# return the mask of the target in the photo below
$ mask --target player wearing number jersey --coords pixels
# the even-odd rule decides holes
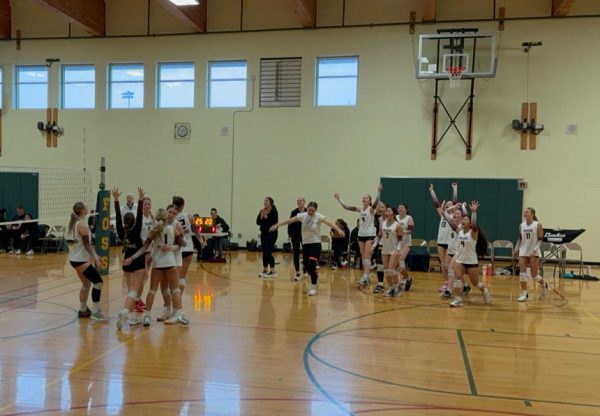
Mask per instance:
[[[478,260],[476,250],[476,245],[478,236],[477,217],[477,211],[480,204],[476,201],[472,201],[470,205],[471,213],[471,219],[467,216],[463,217],[461,227],[458,236],[460,243],[458,251],[454,257],[455,262],[454,267],[455,279],[453,283],[453,287],[455,294],[455,298],[450,304],[451,307],[459,307],[463,306],[461,295],[462,295],[463,282],[464,274],[467,273],[472,284],[477,286],[480,290],[482,294],[484,304],[490,304],[490,294],[488,289],[483,282],[479,282],[479,277]]]
[[[455,278],[454,270],[455,266],[455,255],[458,253],[460,246],[459,232],[461,231],[462,223],[462,218],[468,214],[466,208],[466,203],[459,203],[446,210],[439,208],[438,209],[442,214],[451,228],[450,238],[445,261],[448,266],[448,288],[445,289],[441,296],[444,299],[451,299],[452,297],[451,289],[453,285]],[[468,294],[471,289],[466,279],[463,283],[463,295]],[[445,202],[441,205],[445,205]]]
[[[442,276],[444,280],[443,285],[437,290],[442,292],[448,289],[448,276],[449,264],[445,261],[446,257],[446,253],[450,239],[451,229],[439,208],[448,209],[458,201],[458,187],[457,183],[452,183],[452,201],[448,201],[445,205],[440,207],[439,201],[434,190],[433,184],[430,184],[429,190],[436,209],[440,217],[440,221],[438,229],[437,244],[437,250],[442,271]]]
[[[378,231],[378,237],[375,241],[373,245],[373,253],[371,257],[375,262],[377,266],[377,278],[378,282],[373,289],[373,294],[384,293],[385,289],[384,282],[385,275],[383,263],[382,258],[381,248],[383,241],[381,238],[381,225],[385,220],[385,213],[388,207],[386,203],[380,201],[378,205],[376,219],[375,223]],[[360,225],[360,218],[359,223]]]
[[[543,228],[542,224],[538,222],[535,209],[528,207],[523,212],[524,222],[519,225],[519,238],[513,256],[518,254],[519,262],[519,276],[522,292],[517,300],[525,303],[528,299],[528,281],[529,277],[526,272],[528,266],[531,271],[531,276],[535,276],[535,281],[540,284],[542,298],[547,297],[549,290],[548,284],[539,273],[539,267],[540,247],[543,237]]]
[[[401,202],[398,207],[398,215],[396,216],[396,220],[403,229],[402,236],[401,247],[399,251],[399,270],[402,276],[400,284],[403,289],[407,291],[411,288],[413,280],[408,274],[406,270],[405,261],[412,244],[412,234],[414,227],[414,220],[409,214],[409,209],[407,205]]]
[[[153,244],[152,253],[153,262],[152,267],[150,288],[146,300],[146,309],[143,320],[144,326],[149,326],[151,322],[151,311],[156,291],[162,280],[168,281],[168,290],[172,298],[174,309],[174,314],[164,322],[169,324],[180,323],[187,326],[189,323],[182,310],[182,299],[176,265],[176,254],[185,244],[183,238],[183,231],[181,225],[174,220],[177,213],[175,206],[171,205],[165,210],[160,208],[155,215],[157,223],[149,232],[148,240],[143,245],[135,254],[124,261],[124,265],[130,264],[137,258],[144,255],[147,248],[151,243]],[[166,292],[163,291],[163,298]]]
[[[362,197],[362,207],[350,206],[345,204],[340,198],[340,195],[337,191],[334,196],[345,210],[360,212],[359,223],[359,229],[358,233],[359,247],[363,265],[363,275],[358,283],[361,288],[370,284],[370,280],[369,275],[371,267],[371,257],[373,250],[373,242],[377,233],[374,223],[374,219],[375,211],[378,205],[382,188],[381,183],[378,188],[376,200],[372,201],[370,194]]]
[[[381,222],[379,239],[381,243],[381,257],[384,275],[388,285],[388,289],[384,291],[384,296],[389,297],[395,297],[399,296],[401,292],[400,287],[400,278],[398,268],[400,257],[400,252],[402,248],[402,241],[403,233],[401,225],[394,219],[395,213],[392,207],[388,207],[385,211],[385,217]]]
[[[127,212],[122,219],[119,198],[120,194],[118,188],[113,188],[112,193],[115,208],[116,218],[116,226],[118,235],[123,244],[123,252],[125,258],[132,256],[144,245],[144,241],[141,236],[143,215],[143,208],[144,192],[142,188],[138,188],[139,198],[136,216],[129,212]],[[116,325],[118,330],[121,330],[124,324],[128,319],[140,297],[146,273],[145,257],[141,256],[129,265],[123,265],[123,270],[127,285],[128,294],[125,300],[124,307],[118,314]],[[140,323],[132,315],[129,324],[134,325]]]

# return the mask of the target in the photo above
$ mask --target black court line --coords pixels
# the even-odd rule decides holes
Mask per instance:
[[[461,350],[464,365],[468,380],[470,389],[472,395],[476,396],[478,395],[476,386],[473,375],[465,345],[461,329],[456,330],[459,343]]]

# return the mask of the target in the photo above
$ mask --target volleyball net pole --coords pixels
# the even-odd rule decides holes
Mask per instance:
[[[95,242],[95,250],[101,260],[101,267],[99,271],[101,275],[106,275],[109,273],[110,233],[110,192],[105,189],[105,175],[106,169],[104,156],[103,158],[102,156],[100,164],[100,179],[99,190],[97,194],[96,205],[96,209],[97,215],[96,219]]]

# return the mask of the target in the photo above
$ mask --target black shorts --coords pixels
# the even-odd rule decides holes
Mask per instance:
[[[175,266],[172,266],[168,267],[154,267],[154,269],[161,271],[167,271],[172,269],[176,267]]]
[[[456,255],[454,254],[447,253],[448,256],[453,257]]]
[[[438,243],[437,246],[442,248],[446,249],[448,248],[448,244],[444,244]]]
[[[143,269],[145,270],[145,256],[141,256],[133,260],[131,264],[127,266],[123,266],[122,269],[125,272],[132,273],[139,270]]]
[[[375,238],[375,236],[358,236],[358,241],[360,242],[364,242],[373,241]]]
[[[77,268],[82,265],[86,263],[89,263],[87,262],[80,262],[70,261],[71,266],[76,269]]]
[[[188,251],[180,253],[182,254],[182,258],[186,258],[191,256],[195,253],[192,251]]]
[[[467,270],[473,268],[477,268],[479,267],[478,264],[466,264],[460,263],[458,264],[462,264]]]

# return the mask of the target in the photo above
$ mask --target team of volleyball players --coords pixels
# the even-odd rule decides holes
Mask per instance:
[[[191,216],[183,211],[185,201],[180,197],[173,197],[173,203],[165,209],[158,209],[155,215],[151,215],[151,200],[145,196],[143,189],[138,188],[138,213],[128,212],[121,216],[118,188],[113,188],[112,193],[115,205],[117,232],[123,243],[123,271],[128,290],[123,309],[118,312],[116,325],[120,331],[125,324],[150,326],[152,321],[151,314],[156,292],[160,286],[164,304],[164,312],[157,320],[169,324],[189,325],[189,321],[183,312],[182,295],[186,282],[185,278],[193,252],[192,233],[203,243],[203,239],[193,225]],[[369,195],[363,196],[360,206],[346,205],[337,192],[333,195],[344,209],[359,213],[358,226],[358,243],[363,272],[357,283],[362,291],[371,285],[370,274],[373,267],[377,270],[377,282],[373,287],[373,293],[395,298],[411,288],[413,281],[406,269],[406,258],[410,250],[414,221],[406,204],[400,203],[396,209],[380,201],[381,184],[374,201]],[[484,304],[490,304],[490,293],[484,282],[479,281],[478,258],[476,248],[479,232],[477,221],[478,201],[458,202],[458,184],[452,184],[453,200],[440,203],[431,184],[430,193],[440,219],[437,242],[442,274],[444,281],[439,290],[443,299],[449,299],[451,307],[463,307],[463,299],[471,290],[469,282],[481,292]],[[303,255],[303,273],[300,272],[300,261],[295,261],[295,282],[299,282],[305,273],[310,276],[309,296],[316,296],[318,287],[318,265],[321,254],[321,223],[331,227],[339,237],[344,237],[344,232],[339,226],[339,222],[330,222],[322,213],[317,212],[318,204],[312,200],[306,207],[304,198],[298,197],[298,207],[287,220],[277,222],[277,216],[268,222],[269,212],[276,212],[272,198],[267,197],[257,220],[265,241],[271,241],[267,233],[274,233],[282,225],[298,223],[299,232],[294,245],[294,256],[296,260],[301,244]],[[91,243],[91,235],[86,221],[87,207],[79,201],[74,205],[69,228],[75,242],[69,254],[69,260],[81,281],[79,317],[102,321],[107,320],[100,307],[100,299],[103,280],[96,268],[100,266],[98,257]],[[546,297],[550,289],[539,273],[540,246],[543,235],[543,228],[533,208],[526,208],[523,213],[524,222],[519,225],[519,238],[513,255],[518,255],[520,272],[519,279],[522,290],[518,302],[526,302],[529,298],[527,287],[531,276],[540,285],[542,297]],[[265,270],[259,276],[267,278],[276,276],[269,252],[263,261]],[[151,266],[150,284],[145,303],[140,298]],[[87,299],[91,288],[93,305],[91,311],[87,305]],[[141,320],[134,314],[134,310],[142,313]]]

